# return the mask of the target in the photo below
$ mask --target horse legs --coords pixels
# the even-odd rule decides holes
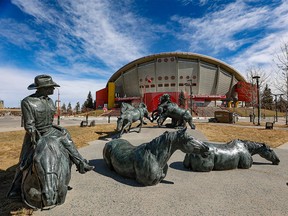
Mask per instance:
[[[164,117],[160,115],[158,119],[157,120],[158,127],[161,127],[165,121],[167,117]]]
[[[119,136],[120,138],[124,132],[124,129],[125,131],[128,126],[128,131],[129,133],[132,123],[130,122],[129,121],[126,125],[122,126],[122,129]]]
[[[168,169],[168,164],[166,164],[163,169],[162,171],[162,175],[159,181],[160,182],[166,177]]]
[[[143,119],[140,120],[140,125],[138,133],[140,133],[142,128],[143,123]]]
[[[252,166],[253,162],[253,159],[251,155],[249,154],[245,155],[241,155],[239,161],[238,168],[247,169],[248,169]]]
[[[130,133],[131,125],[132,127],[132,122],[127,123],[129,124],[128,129],[128,133]]]

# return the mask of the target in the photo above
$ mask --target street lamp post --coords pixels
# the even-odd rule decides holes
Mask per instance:
[[[58,99],[54,102],[56,103],[57,101],[57,125],[60,125],[60,92],[58,88],[56,88],[58,92]]]
[[[192,117],[192,124],[193,122],[193,96],[192,85],[193,87],[192,79],[190,79],[186,80],[190,83],[186,83],[185,85],[190,87],[190,109]]]
[[[260,76],[254,76],[251,78],[256,79],[257,93],[257,99],[258,103],[257,101],[258,105],[257,107],[258,109],[258,124],[256,125],[260,126],[261,113],[260,98],[259,82],[259,80]]]
[[[278,122],[278,98],[276,97],[280,96],[280,97],[284,94],[273,94],[271,95],[275,96],[275,114],[276,112],[275,118],[275,122]]]
[[[285,120],[286,118],[285,124],[288,125],[288,66],[286,66],[286,73],[283,75],[286,75],[286,114],[285,117],[286,115]]]

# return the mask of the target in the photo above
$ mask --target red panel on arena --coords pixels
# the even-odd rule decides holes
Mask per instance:
[[[245,81],[241,81],[237,83],[235,87],[235,92],[239,93],[238,94],[238,100],[240,101],[251,102],[254,96],[256,102],[257,100],[257,88],[255,84],[254,87],[251,83],[243,82]]]

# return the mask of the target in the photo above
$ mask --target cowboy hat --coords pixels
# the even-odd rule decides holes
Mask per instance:
[[[53,81],[51,76],[47,75],[39,75],[35,77],[34,82],[34,83],[28,86],[28,90],[30,90],[46,87],[61,87],[58,84]]]

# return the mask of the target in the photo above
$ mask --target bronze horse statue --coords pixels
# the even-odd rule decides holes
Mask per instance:
[[[22,198],[25,203],[32,208],[37,209],[49,209],[56,206],[64,203],[69,186],[68,185],[70,181],[71,177],[71,166],[72,164],[67,150],[60,143],[59,139],[55,136],[42,136],[38,142],[35,149],[34,154],[32,154],[32,162],[30,166],[23,171],[23,176],[21,190],[22,188]]]
[[[254,142],[245,140],[234,140],[230,142],[225,144],[219,144],[204,142],[209,148],[209,152],[208,156],[204,158],[200,155],[196,154],[186,154],[183,162],[183,166],[193,171],[208,172],[212,170],[226,170],[240,168],[244,169],[248,169],[252,166],[253,162],[252,155],[258,154],[262,157],[269,161],[271,161],[273,165],[278,165],[280,161],[278,157],[274,151],[270,147],[263,143]]]
[[[195,129],[195,125],[191,122],[193,121],[191,113],[187,110],[179,107],[177,104],[173,103],[166,103],[168,104],[163,104],[159,106],[158,107],[158,113],[159,117],[157,121],[159,128],[168,117],[172,118],[172,126],[176,127],[176,126],[180,127],[178,126],[186,127],[186,123],[188,123],[191,128],[191,129]]]
[[[135,106],[132,110],[131,105],[126,107],[128,108],[124,110],[121,109],[122,114],[118,117],[117,122],[117,126],[116,130],[119,131],[120,131],[119,137],[121,137],[125,130],[130,131],[133,122],[140,121],[140,124],[136,127],[139,127],[139,129],[138,133],[142,132],[141,131],[142,126],[144,122],[143,119],[143,117],[150,119],[147,107],[144,103],[140,103],[138,108],[135,108]]]
[[[128,103],[123,102],[122,104],[121,102],[120,114],[122,114],[129,110],[131,110],[135,109],[135,107]]]
[[[158,127],[161,127],[166,119],[169,117],[173,120],[171,124],[166,124],[167,127],[177,128],[180,127],[186,127],[186,123],[188,122],[189,126],[190,124],[191,129],[195,129],[195,125],[192,122],[192,116],[188,110],[181,108],[175,103],[171,102],[169,94],[164,94],[160,97],[160,101],[156,110],[155,109],[152,113],[151,123],[155,120],[157,120]]]
[[[155,185],[162,181],[166,176],[168,168],[168,164],[167,163],[173,153],[178,149],[185,153],[205,154],[208,150],[207,146],[187,134],[185,129],[172,132],[164,132],[163,134],[149,142],[142,144],[138,146],[134,146],[126,140],[122,139],[116,139],[106,143],[103,152],[103,157],[108,167],[113,170],[121,176],[134,179],[145,186],[150,186]]]

